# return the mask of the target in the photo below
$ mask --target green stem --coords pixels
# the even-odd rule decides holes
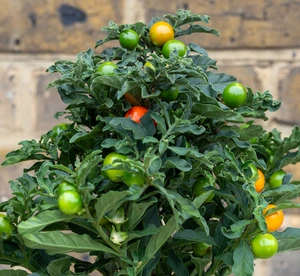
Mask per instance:
[[[112,242],[106,234],[104,230],[101,228],[103,227],[95,224],[93,225],[95,226],[97,230],[104,242],[108,245],[120,255],[122,255],[122,253],[123,253],[121,249]]]
[[[218,261],[213,263],[211,267],[204,273],[204,276],[216,275],[215,274],[215,273],[219,267],[219,266],[222,262],[223,261],[219,260]]]

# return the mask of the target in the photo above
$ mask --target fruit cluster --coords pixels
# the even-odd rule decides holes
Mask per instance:
[[[232,76],[216,72],[216,63],[198,44],[185,42],[177,38],[194,33],[220,35],[217,31],[196,22],[209,23],[209,16],[193,14],[189,11],[180,10],[174,15],[167,15],[163,18],[153,18],[149,24],[141,23],[119,25],[113,22],[103,29],[108,35],[96,42],[96,48],[112,40],[119,42],[118,46],[105,49],[97,55],[92,49],[79,53],[76,61],[58,61],[47,70],[52,73],[60,73],[61,77],[47,86],[56,88],[67,109],[56,113],[56,117],[64,116],[71,122],[56,125],[38,140],[22,141],[21,148],[8,154],[4,166],[30,160],[35,162],[21,177],[11,183],[14,197],[0,205],[0,211],[8,214],[0,220],[3,246],[0,246],[0,262],[6,262],[10,252],[15,252],[10,264],[23,266],[31,271],[53,275],[88,274],[97,269],[102,275],[128,275],[132,276],[151,275],[253,275],[254,258],[269,258],[277,252],[298,249],[299,229],[286,228],[283,232],[279,231],[284,219],[283,209],[300,207],[292,201],[300,191],[299,181],[291,181],[292,176],[282,170],[287,164],[300,162],[300,127],[295,127],[289,137],[283,139],[277,130],[267,131],[257,124],[258,119],[267,120],[266,111],[277,111],[281,104],[268,92],[254,92]],[[70,252],[87,252],[96,259],[93,263],[83,261],[67,254]]]

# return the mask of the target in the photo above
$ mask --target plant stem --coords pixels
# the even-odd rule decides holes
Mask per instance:
[[[88,220],[92,221],[92,223],[96,229],[98,233],[105,243],[118,253],[118,255],[122,255],[122,250],[111,241],[102,228],[97,222],[91,215],[89,211],[88,207],[85,203],[86,215],[88,219]]]

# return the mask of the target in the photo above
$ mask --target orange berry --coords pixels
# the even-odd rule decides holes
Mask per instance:
[[[149,34],[151,42],[158,46],[162,46],[168,41],[174,39],[174,31],[172,27],[169,23],[162,21],[160,21],[153,24],[150,29]]]
[[[263,190],[265,183],[265,179],[264,175],[261,171],[261,170],[258,169],[259,178],[256,180],[255,184],[255,188],[257,192],[261,192]]]
[[[279,229],[281,226],[283,222],[284,218],[284,214],[282,210],[278,210],[278,211],[272,213],[264,217],[267,225],[267,228],[269,232],[273,232]],[[270,204],[263,210],[263,214],[266,214],[269,209],[275,208],[278,207],[274,204]]]

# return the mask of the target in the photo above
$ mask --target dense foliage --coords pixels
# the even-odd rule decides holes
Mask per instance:
[[[270,257],[278,251],[296,250],[300,248],[300,230],[291,228],[269,233],[265,217],[274,211],[300,207],[293,202],[300,190],[300,181],[292,181],[292,175],[284,173],[272,178],[272,187],[268,183],[268,179],[286,166],[300,161],[300,128],[296,126],[289,137],[283,138],[278,130],[267,131],[258,123],[259,119],[267,120],[266,112],[279,110],[281,103],[273,99],[270,92],[254,92],[248,86],[235,102],[235,91],[231,91],[225,98],[231,103],[229,108],[223,100],[223,92],[229,84],[237,82],[236,77],[217,72],[216,61],[210,58],[204,49],[192,42],[186,46],[179,38],[194,33],[205,33],[219,35],[217,31],[199,23],[208,23],[210,16],[194,14],[181,9],[174,15],[165,15],[163,20],[155,17],[148,25],[141,23],[118,25],[113,22],[103,29],[108,35],[96,43],[96,48],[112,40],[120,41],[123,46],[108,48],[99,53],[89,50],[79,53],[76,61],[58,61],[47,70],[51,73],[60,73],[61,77],[48,85],[56,88],[63,102],[67,104],[66,110],[56,113],[56,117],[65,116],[71,123],[58,124],[38,140],[22,141],[20,149],[8,153],[3,166],[30,160],[30,167],[25,169],[23,175],[10,183],[14,197],[0,204],[0,211],[6,213],[5,220],[13,226],[9,233],[2,230],[0,245],[0,263],[23,267],[35,275],[87,275],[96,269],[106,276],[119,275],[141,276],[156,275],[253,275],[255,257]],[[0,275],[28,275],[20,270],[1,270]],[[274,239],[274,247],[265,249],[260,237]],[[89,254],[89,259],[80,259],[74,252]],[[167,39],[157,26],[167,26]],[[269,204],[275,204],[275,209],[265,211]],[[171,40],[166,49],[162,54],[163,45]],[[149,37],[150,28],[156,22],[155,28]],[[262,191],[255,190],[260,181]],[[255,249],[252,253],[251,241]]]

